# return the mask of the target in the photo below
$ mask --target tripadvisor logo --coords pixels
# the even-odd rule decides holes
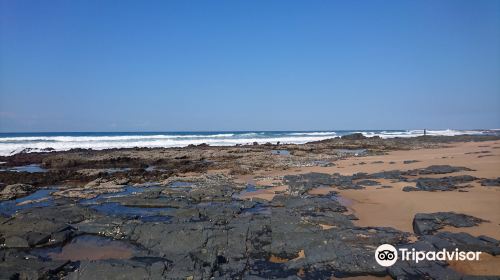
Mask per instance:
[[[451,251],[444,249],[437,251],[418,251],[414,249],[403,248],[399,248],[399,255],[397,249],[393,246],[389,244],[383,244],[378,247],[375,252],[375,258],[378,264],[382,266],[387,267],[394,265],[398,259],[398,254],[402,261],[412,261],[416,263],[426,260],[429,261],[478,261],[482,252],[466,251],[459,251],[457,248]]]
[[[387,267],[391,266],[397,261],[398,257],[397,251],[395,247],[389,244],[383,244],[378,247],[375,252],[375,258],[378,264],[382,266]]]

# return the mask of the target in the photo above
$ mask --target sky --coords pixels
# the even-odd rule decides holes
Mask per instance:
[[[363,1],[295,1],[291,0],[165,1],[89,0],[53,1],[0,0],[0,132],[99,131],[211,131],[234,130],[338,130],[343,129],[500,128],[500,1],[475,0]]]

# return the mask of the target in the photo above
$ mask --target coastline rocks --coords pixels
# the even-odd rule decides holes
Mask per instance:
[[[432,165],[425,168],[410,170],[406,172],[406,175],[412,176],[419,175],[441,174],[446,174],[458,172],[463,171],[475,171],[471,169],[466,167],[459,167],[447,165]]]
[[[444,232],[440,232],[434,235],[425,235],[421,237],[421,240],[426,241],[430,243],[439,250],[446,249],[453,249],[457,248],[462,251],[479,251],[490,254],[495,256],[500,254],[499,241],[495,239],[490,237],[482,236],[475,237],[467,233],[462,232],[458,233]]]
[[[344,140],[361,140],[366,139],[368,138],[361,133],[352,133],[354,134],[350,134],[341,136],[341,139]]]
[[[372,180],[365,179],[367,180],[362,180],[357,182],[357,184],[364,186],[376,186],[380,185],[380,183],[376,181]]]
[[[376,263],[373,254],[374,250],[378,245],[386,243],[393,244],[400,244],[406,242],[407,234],[391,228],[374,227],[360,228],[354,228],[338,229],[334,228],[327,230],[321,231],[307,239],[302,246],[306,258],[299,259],[286,263],[286,267],[290,269],[298,269],[303,268],[306,274],[306,278],[316,278],[327,279],[331,277],[343,277],[363,275],[375,275],[382,276],[386,274],[386,269]]]
[[[355,183],[354,180],[358,180],[370,177],[365,173],[357,173],[351,176],[344,176],[337,173],[331,175],[323,173],[312,173],[310,173],[295,175],[288,175],[283,178],[285,184],[290,187],[290,192],[292,195],[299,196],[303,195],[313,188],[322,187],[336,187],[341,190],[350,189],[365,189],[360,183]],[[361,182],[368,186],[374,186],[378,184],[378,182],[371,180],[362,180]]]
[[[2,218],[0,225],[0,240],[3,240],[3,247],[7,248],[16,247],[28,247],[54,245],[62,243],[69,239],[73,234],[75,230],[70,224],[81,222],[85,219],[93,216],[92,212],[88,209],[66,203],[65,205],[43,208],[35,208],[19,212],[18,214],[11,218]]]
[[[283,180],[289,187],[292,195],[302,195],[314,188],[324,186],[330,186],[336,183],[336,179],[333,179],[331,175],[323,173],[309,173],[305,174],[293,175],[288,175],[284,176]]]
[[[445,226],[462,227],[469,227],[476,226],[481,223],[486,222],[485,220],[464,214],[460,214],[452,212],[438,212],[434,213],[419,213],[414,216],[413,223],[413,228],[414,232],[418,235],[425,235],[432,234],[441,229]]]
[[[11,184],[13,185],[8,185],[3,188],[0,192],[0,200],[9,200],[18,198],[26,196],[30,194],[36,190],[34,186],[26,184]]]
[[[398,261],[392,266],[388,268],[388,274],[394,279],[455,279],[457,280],[462,279],[463,275],[448,267],[445,262],[431,261],[424,260],[417,263],[413,261],[404,261],[398,258]],[[441,239],[437,238],[431,241],[429,240],[420,240],[412,244],[397,246],[396,247],[410,250],[414,249],[420,251],[436,251],[435,245],[431,242],[437,242]],[[446,249],[453,249],[450,247]]]
[[[484,186],[492,187],[496,187],[500,186],[500,177],[499,177],[495,179],[485,179],[481,180],[481,185]]]
[[[461,188],[465,188],[468,186],[460,186],[459,184],[467,183],[475,180],[478,178],[468,175],[463,175],[459,176],[454,176],[439,178],[418,178],[416,181],[416,189],[412,189],[410,190],[433,191],[451,191],[456,190]],[[404,188],[403,191],[409,191],[409,188]]]
[[[432,165],[423,169],[419,172],[420,175],[427,174],[444,174],[457,172],[464,171],[473,171],[475,170],[465,167],[459,167],[447,165]]]
[[[102,178],[98,178],[88,183],[83,187],[87,189],[96,187],[103,188],[113,188],[116,186],[120,186],[120,187],[129,183],[131,181],[127,178],[118,178],[111,180]]]
[[[352,175],[313,173],[289,176],[258,180],[263,185],[288,183],[293,195],[281,190],[270,200],[241,200],[240,193],[263,190],[265,188],[247,188],[229,175],[212,175],[174,174],[181,171],[202,171],[209,165],[215,170],[227,170],[241,166],[244,172],[291,167],[297,168],[318,160],[333,161],[340,158],[338,149],[369,149],[366,154],[383,153],[389,150],[403,148],[435,147],[457,138],[435,138],[431,136],[421,139],[366,139],[354,140],[336,139],[314,144],[280,146],[292,154],[286,157],[276,157],[270,152],[277,147],[264,145],[233,147],[193,147],[186,149],[120,149],[104,151],[79,150],[42,155],[37,158],[64,169],[51,169],[48,174],[0,173],[0,181],[8,185],[33,180],[36,187],[51,182],[76,183],[77,187],[62,186],[58,188],[62,195],[75,198],[94,197],[99,194],[118,192],[87,201],[59,198],[52,193],[51,203],[21,209],[9,218],[0,216],[0,278],[69,279],[122,278],[157,279],[327,279],[331,277],[370,276],[390,276],[401,279],[452,279],[464,277],[442,262],[398,262],[390,268],[379,267],[373,256],[375,249],[382,243],[425,250],[467,248],[498,254],[499,242],[493,238],[436,231],[448,227],[474,226],[484,221],[475,217],[449,212],[418,214],[413,219],[417,240],[408,240],[412,234],[391,228],[356,226],[353,221],[356,217],[345,207],[350,201],[343,201],[330,193],[310,195],[307,191],[319,187],[343,189],[383,188],[378,179],[388,179],[387,184],[412,181],[420,186],[412,189],[452,189],[477,178],[460,176],[430,179],[411,176],[469,171],[461,167],[435,166],[407,171],[386,171],[373,174],[359,173]],[[59,250],[81,235],[94,235],[110,237],[135,246],[141,250],[124,259],[81,260],[72,262],[51,260],[40,256],[35,252]],[[105,211],[101,206],[117,205],[118,212]],[[84,249],[100,255],[102,247]],[[147,166],[156,167],[147,171],[136,167]],[[91,171],[77,172],[85,167],[93,167]],[[105,172],[107,168],[117,168],[116,172]],[[169,208],[158,214],[155,208]],[[57,158],[68,158],[58,163]]]
[[[53,193],[54,196],[69,198],[80,199],[91,199],[96,197],[102,194],[113,193],[117,193],[123,191],[124,187],[130,181],[126,178],[118,178],[111,180],[107,180],[102,178],[98,178],[88,183],[82,187],[71,187],[59,190]]]
[[[421,189],[411,186],[406,186],[402,188],[402,191],[406,192],[417,191],[421,191]]]
[[[0,279],[58,279],[57,274],[63,270],[68,263],[67,261],[60,261],[42,260],[35,256],[15,250],[9,249],[2,249],[0,252]]]
[[[66,279],[75,280],[114,279],[163,279],[170,278],[168,272],[168,268],[170,264],[168,260],[160,258],[149,258],[143,262],[141,258],[135,258],[130,260],[110,260],[88,261],[81,261],[78,269],[68,274]]]

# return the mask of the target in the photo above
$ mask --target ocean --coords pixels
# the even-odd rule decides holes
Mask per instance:
[[[379,136],[383,138],[404,137],[413,137],[423,135],[423,130],[338,130],[333,131],[239,131],[207,132],[81,132],[55,133],[0,133],[0,155],[4,156],[22,152],[37,152],[50,150],[61,151],[77,148],[102,150],[112,148],[155,147],[180,147],[205,143],[212,146],[228,146],[240,144],[250,144],[254,142],[261,144],[269,142],[274,144],[278,142],[299,144],[332,138],[353,133],[359,132],[367,136]],[[457,130],[448,129],[444,130],[427,130],[427,135],[455,135],[472,134],[476,135],[493,134],[499,134],[500,130]]]

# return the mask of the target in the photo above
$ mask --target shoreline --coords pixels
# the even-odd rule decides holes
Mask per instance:
[[[89,150],[43,153],[26,153],[0,158],[8,167],[31,166],[26,169],[0,171],[1,193],[0,239],[12,255],[3,263],[4,273],[18,272],[26,251],[36,254],[54,246],[70,253],[72,261],[81,261],[106,273],[112,273],[111,264],[119,261],[98,252],[101,245],[106,251],[120,250],[120,266],[131,273],[134,266],[141,265],[150,271],[152,264],[136,263],[139,256],[155,257],[154,264],[169,263],[168,274],[203,279],[203,270],[185,260],[186,251],[216,262],[211,275],[231,275],[249,261],[252,265],[245,273],[275,277],[312,277],[318,273],[332,277],[404,277],[406,273],[373,265],[373,247],[385,242],[408,246],[430,246],[429,240],[451,240],[460,246],[476,246],[459,243],[464,234],[471,244],[479,244],[486,257],[478,263],[451,262],[449,267],[433,264],[431,271],[407,264],[406,271],[430,273],[431,277],[454,277],[458,275],[500,275],[500,245],[485,240],[500,240],[500,170],[500,137],[467,136],[402,138],[396,139],[365,138],[356,135],[297,145],[259,145],[224,147],[200,146],[180,148]],[[49,253],[49,258],[35,261],[24,269],[49,268],[68,256]],[[55,271],[63,275],[78,276],[84,279],[96,276],[89,270],[73,270],[65,264]],[[423,214],[432,217],[432,224],[426,224],[416,218]],[[89,249],[81,257],[71,251],[82,246]],[[69,225],[63,236],[58,234],[62,225]],[[96,238],[74,238],[82,235],[96,235]],[[251,249],[246,261],[240,257]],[[186,241],[171,244],[169,239]],[[207,249],[219,253],[206,255]],[[358,257],[366,261],[362,263],[355,262]],[[200,237],[196,232],[208,232]]]

